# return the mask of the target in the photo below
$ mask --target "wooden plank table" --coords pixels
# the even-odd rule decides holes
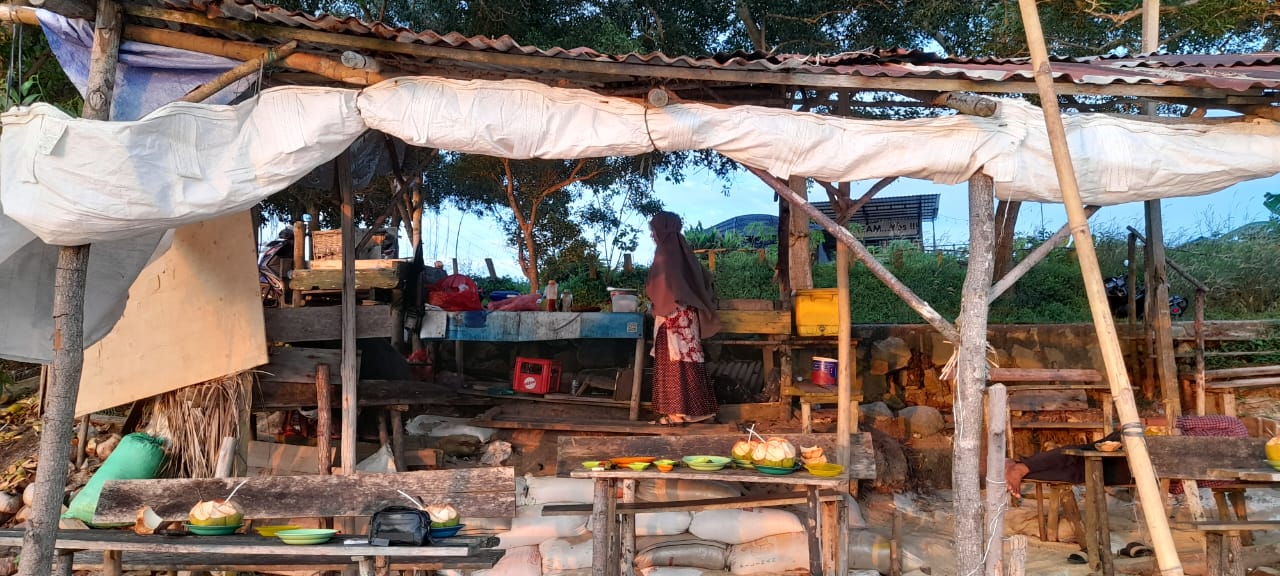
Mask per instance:
[[[702,472],[681,468],[670,472],[622,470],[595,471],[578,468],[569,474],[574,478],[589,478],[596,482],[592,507],[593,545],[593,574],[599,576],[618,576],[623,569],[629,575],[634,564],[634,514],[624,514],[619,521],[618,488],[622,487],[624,496],[635,491],[627,489],[637,480],[695,480],[801,486],[805,488],[807,508],[806,530],[809,544],[810,574],[820,576],[824,573],[823,560],[824,546],[839,546],[848,530],[848,511],[844,501],[823,502],[823,489],[847,492],[850,480],[848,473],[832,477],[818,477],[802,471],[787,475],[769,475],[754,470],[728,469],[711,472]],[[821,542],[818,520],[822,506],[836,506],[836,514],[827,516],[837,518],[834,541]],[[703,500],[698,503],[705,509],[716,508],[714,501]],[[666,503],[673,509],[685,509],[682,501]],[[845,574],[849,568],[836,564],[834,574]]]
[[[1210,478],[1214,479],[1249,482],[1280,482],[1280,471],[1270,467],[1260,466],[1256,468],[1212,468],[1207,471]]]
[[[197,555],[205,559],[222,555],[254,557],[260,559],[271,557],[302,557],[314,559],[343,559],[349,564],[352,560],[360,565],[361,574],[373,574],[373,566],[397,561],[409,562],[473,556],[497,545],[497,538],[490,536],[463,536],[446,539],[441,545],[418,547],[393,547],[371,546],[359,536],[360,544],[345,544],[341,534],[327,544],[303,546],[285,544],[277,539],[251,535],[170,537],[166,536],[142,536],[125,530],[58,530],[55,547],[64,553],[77,552],[105,552],[104,561],[118,564],[114,573],[120,573],[121,553],[139,553],[185,555]],[[22,546],[23,530],[0,530],[0,546]]]
[[[520,342],[589,339],[635,339],[631,396],[628,404],[630,420],[639,420],[641,386],[645,354],[644,315],[640,313],[606,312],[541,312],[533,311],[511,312],[501,311],[484,313],[481,325],[468,325],[468,312],[452,312],[426,311],[424,325],[439,325],[439,315],[446,315],[446,326],[443,339],[455,341],[460,375],[463,371],[463,342]],[[439,338],[438,335],[423,333],[422,338]]]
[[[1091,569],[1105,576],[1114,576],[1114,565],[1110,545],[1110,532],[1103,469],[1103,458],[1123,458],[1127,455],[1121,450],[1110,452],[1072,448],[1064,448],[1061,453],[1085,458],[1085,532],[1084,536],[1089,565]]]

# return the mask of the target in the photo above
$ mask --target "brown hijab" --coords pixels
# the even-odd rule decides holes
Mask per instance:
[[[721,325],[716,312],[716,303],[711,274],[696,257],[687,241],[681,233],[681,219],[677,214],[664,211],[654,216],[650,224],[656,246],[655,256],[649,271],[645,289],[655,315],[667,316],[677,311],[678,304],[695,309],[698,315],[701,337],[706,338],[719,332]]]

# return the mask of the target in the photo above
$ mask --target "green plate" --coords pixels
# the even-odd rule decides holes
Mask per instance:
[[[773,467],[761,465],[755,465],[756,470],[763,473],[773,475],[785,475],[793,473],[803,467],[798,464],[791,468],[787,468]]]
[[[298,530],[286,530],[277,533],[277,537],[286,544],[295,545],[311,545],[322,544],[329,541],[336,533],[336,530],[328,529],[302,529]]]
[[[682,459],[685,464],[690,468],[697,471],[717,471],[723,469],[727,464],[731,462],[730,458],[718,456],[687,456]]]
[[[750,460],[740,459],[733,459],[733,462],[737,467],[745,469],[754,469],[755,467]]]
[[[185,528],[192,534],[204,536],[214,536],[234,534],[242,525],[228,526],[199,526],[188,524],[184,524]]]

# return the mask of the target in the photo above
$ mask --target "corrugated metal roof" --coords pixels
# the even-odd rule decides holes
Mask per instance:
[[[215,19],[230,19],[452,49],[607,63],[710,70],[860,76],[870,78],[960,79],[978,82],[1032,81],[1032,73],[1028,58],[952,58],[921,51],[900,49],[856,52],[820,56],[737,52],[704,57],[674,56],[661,53],[607,55],[585,47],[567,49],[559,47],[543,49],[522,45],[508,35],[495,38],[428,31],[421,32],[350,18],[307,14],[249,0],[137,0],[133,3],[183,12],[196,12]],[[1233,93],[1280,88],[1280,52],[1256,54],[1172,55],[1056,59],[1052,67],[1059,82],[1090,85],[1149,85],[1215,89]],[[473,72],[486,70],[495,75],[537,76],[538,70],[499,63],[416,61],[412,56],[398,55],[390,59],[407,70],[463,68]],[[636,76],[634,69],[616,76]],[[333,48],[313,44],[314,49],[324,50]],[[240,39],[264,41],[240,35]],[[235,33],[221,32],[235,38]]]

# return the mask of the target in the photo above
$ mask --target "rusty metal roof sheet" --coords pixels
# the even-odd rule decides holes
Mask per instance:
[[[347,17],[307,14],[249,0],[132,0],[136,3],[170,10],[199,13],[214,19],[229,19],[446,48],[609,63],[715,70],[847,75],[869,77],[936,79],[955,78],[981,82],[1032,81],[1029,58],[978,58],[948,57],[916,50],[901,49],[854,52],[821,56],[738,52],[703,57],[673,56],[661,53],[607,55],[585,47],[567,49],[558,47],[544,49],[522,45],[509,36],[491,37],[411,30]],[[1052,69],[1059,82],[1096,85],[1143,84],[1217,89],[1227,92],[1241,92],[1280,88],[1280,52],[1254,54],[1118,56],[1056,59]],[[473,63],[454,63],[466,69],[488,68],[499,75],[504,71],[527,75],[533,71],[498,64],[484,65]],[[398,56],[393,59],[413,70],[412,57]],[[447,68],[451,65],[436,61],[430,66]]]

